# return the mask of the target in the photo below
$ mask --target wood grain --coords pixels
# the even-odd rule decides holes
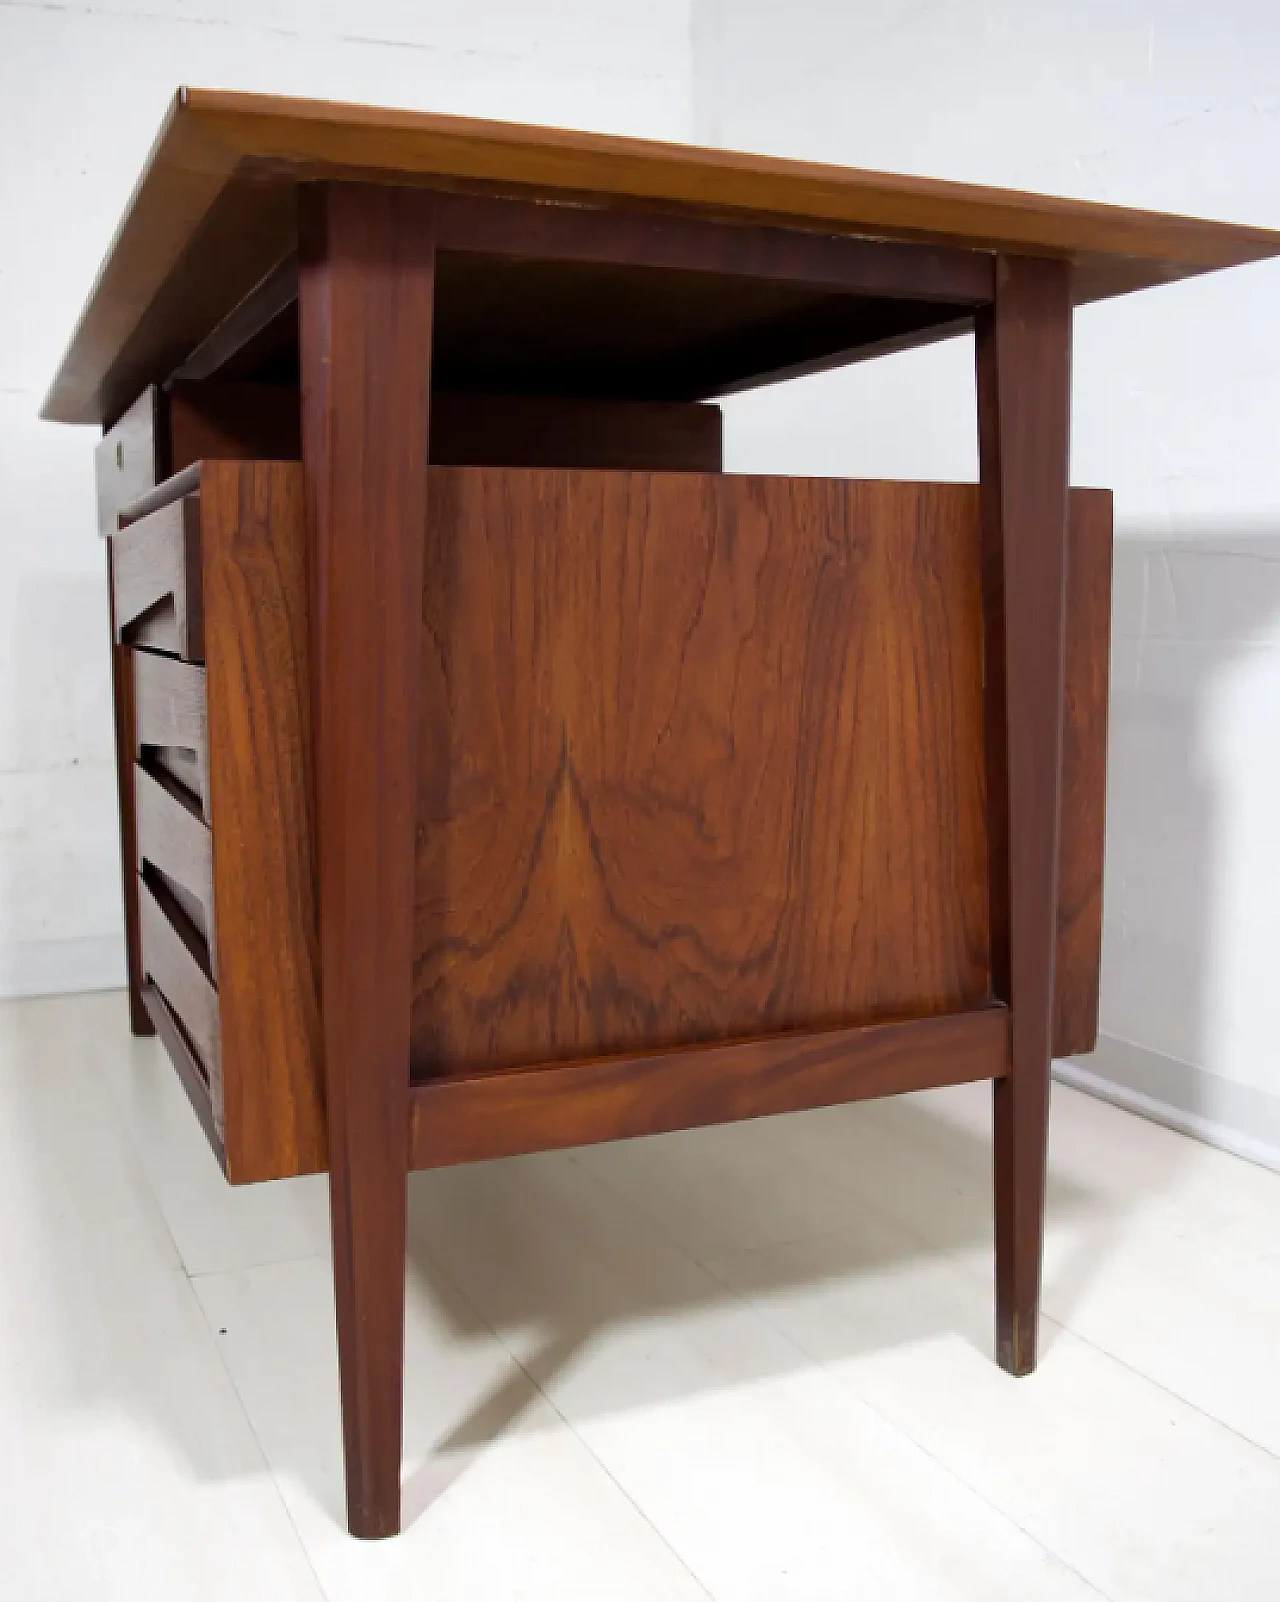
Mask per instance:
[[[217,980],[217,953],[211,832],[194,800],[168,775],[137,766],[134,779],[137,814],[137,850],[136,871],[141,872],[147,863],[159,874],[199,930],[208,946],[212,976]]]
[[[175,899],[160,882],[146,872],[139,880],[144,974],[161,993],[189,1041],[209,1091],[214,1125],[220,1140],[224,1133],[218,996],[211,978],[206,945]]]
[[[204,660],[204,630],[200,552],[200,510],[198,496],[189,496],[167,505],[112,534],[115,628],[117,640],[175,654],[190,662]]]
[[[163,396],[157,387],[149,386],[140,394],[97,444],[94,454],[95,480],[100,534],[104,537],[116,533],[118,515],[121,509],[147,492],[168,475],[167,435]]]
[[[172,469],[176,472],[203,459],[292,461],[300,459],[300,403],[296,385],[221,381],[198,383],[181,381],[170,386],[169,399]]]
[[[157,1034],[197,1117],[220,1168],[224,1167],[224,1153],[221,1136],[215,1123],[211,1098],[203,1070],[181,1025],[154,983],[145,982],[141,996],[151,1024],[151,1032]]]
[[[636,1054],[438,1081],[415,1086],[411,1094],[411,1164],[416,1168],[428,1168],[737,1120],[1000,1076],[1007,1067],[1007,1012],[994,1006],[942,1017],[894,1021],[817,1033],[800,1033],[650,1054]]]
[[[415,807],[434,270],[434,221],[429,199],[410,190],[321,185],[301,195],[300,302],[304,454],[311,550],[311,602],[321,966],[335,1277],[350,1530],[362,1538],[388,1536],[399,1529]]]
[[[1113,526],[1112,494],[1104,490],[1071,489],[1069,496],[1069,520],[1060,841],[1054,993],[1054,1057],[1091,1052],[1097,1043],[1103,912],[1103,877],[1105,848]]]
[[[977,1006],[988,997],[987,892],[981,768],[981,629],[976,492],[972,487],[688,475],[433,469],[427,538],[422,667],[413,1039],[416,1078]]]
[[[222,1037],[227,1177],[235,1184],[317,1171],[326,1167],[327,1151],[319,1003],[317,911],[313,847],[310,664],[303,472],[298,464],[203,462],[201,470],[202,535],[208,642],[207,682],[213,870]]]
[[[432,398],[430,461],[436,465],[538,466],[611,470],[628,469],[716,472],[722,468],[722,413],[711,405],[583,400],[563,397],[435,392]]]
[[[986,634],[988,824],[991,847],[992,974],[995,996],[1010,1006],[1010,1073],[996,1084],[994,1108],[998,1362],[1013,1374],[1028,1374],[1036,1365],[1057,939],[1065,650],[1067,514],[1071,315],[1070,270],[1066,263],[1025,258],[1000,258],[995,306],[978,320],[977,365]]]
[[[113,420],[145,385],[172,372],[294,248],[296,187],[317,180],[340,178],[470,188],[573,203],[676,211],[904,242],[1057,255],[1072,260],[1080,298],[1092,299],[1280,253],[1280,235],[1270,231],[939,181],[597,135],[392,110],[184,88],[177,96],[89,299],[44,407],[47,418],[66,421]]]
[[[128,647],[133,669],[134,699],[134,759],[156,762],[194,792],[206,822],[210,821],[207,699],[204,667],[152,652]]]

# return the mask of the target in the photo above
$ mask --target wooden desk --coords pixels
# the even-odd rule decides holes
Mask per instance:
[[[176,99],[47,399],[47,418],[106,424],[97,469],[110,578],[132,1028],[160,1034],[231,1182],[330,1171],[350,1529],[365,1537],[399,1529],[406,1171],[985,1078],[994,1082],[998,1360],[1017,1375],[1035,1366],[1050,1057],[1094,1044],[1101,909],[1111,525],[1110,495],[1066,488],[1072,305],[1280,252],[1280,235],[1040,197],[565,132],[189,90]],[[977,487],[723,475],[718,395],[976,329],[981,470]]]

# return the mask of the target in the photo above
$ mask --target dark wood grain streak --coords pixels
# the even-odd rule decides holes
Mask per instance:
[[[227,1176],[234,1184],[318,1171],[328,1163],[320,1028],[319,967],[312,789],[309,615],[303,471],[299,464],[203,462],[201,472],[201,530],[208,638],[207,689],[213,885],[216,906]]]
[[[1054,993],[1065,649],[1067,510],[1071,311],[1070,267],[1061,261],[1010,257],[998,261],[996,304],[978,322],[977,365],[986,640],[988,818],[991,847],[992,967],[995,996],[1010,1005],[1010,1074],[997,1083],[994,1106],[998,1361],[1013,1374],[1029,1373],[1036,1364]]]
[[[412,1088],[410,1158],[414,1168],[428,1168],[757,1117],[1000,1076],[1007,1065],[1007,1013],[1000,1006],[934,1018],[899,1020],[828,1032],[790,1034],[654,1053],[643,1053],[443,1080]]]
[[[1055,1010],[1054,1057],[1091,1052],[1097,1043],[1103,912],[1103,879],[1105,851],[1113,529],[1112,493],[1104,490],[1072,489],[1069,496],[1069,513],[1060,859],[1057,905],[1057,942],[1054,975]]]
[[[986,857],[982,798],[981,633],[977,491],[971,487],[732,476],[433,468],[430,477],[422,665],[413,1050],[417,1078],[977,1006],[989,995]]]
[[[310,534],[320,940],[335,1277],[350,1529],[358,1537],[386,1537],[399,1529],[415,808],[434,267],[434,217],[429,199],[411,190],[319,185],[301,195],[300,302],[304,454]]]

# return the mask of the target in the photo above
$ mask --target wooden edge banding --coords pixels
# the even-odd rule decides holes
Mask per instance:
[[[1055,1058],[1092,1052],[1097,1044],[1103,911],[1113,542],[1113,496],[1110,490],[1072,488],[1068,498],[1067,601],[1062,768],[1062,789],[1057,906],[1053,1049]]]
[[[319,1009],[317,890],[313,847],[310,667],[303,468],[295,463],[209,461],[203,464],[203,564],[208,649],[206,674],[213,893],[216,904],[227,1176],[234,1184],[324,1170],[328,1158]]]
[[[202,1072],[184,1031],[176,1016],[155,984],[148,980],[142,988],[142,1001],[150,1020],[164,1047],[221,1167],[225,1167],[225,1154],[223,1144],[215,1123],[211,1097]]]
[[[213,984],[205,942],[183,909],[163,884],[148,874],[139,878],[143,971],[144,977],[159,988],[184,1029],[208,1086],[214,1124],[221,1138],[224,1129],[218,996]]]
[[[121,528],[185,496],[199,493],[200,484],[200,462],[191,464],[118,509],[118,521]]]
[[[1007,1072],[1007,1009],[997,1005],[968,1012],[817,1032],[801,1032],[717,1045],[698,1045],[659,1053],[618,1056],[416,1084],[410,1091],[410,1166],[422,1169],[739,1120],[1002,1076]]]

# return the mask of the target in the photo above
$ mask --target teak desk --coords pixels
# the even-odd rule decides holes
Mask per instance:
[[[108,556],[132,1029],[159,1034],[232,1183],[329,1169],[350,1528],[365,1537],[398,1530],[407,1171],[974,1080],[994,1081],[998,1361],[1016,1375],[1035,1366],[1050,1056],[1094,1044],[1100,931],[1111,544],[1110,495],[1066,487],[1072,305],[1280,253],[1280,235],[1034,196],[648,143],[397,112],[186,90],[175,101],[49,394],[47,418],[106,424],[97,473]],[[978,486],[725,476],[715,396],[977,329]]]

